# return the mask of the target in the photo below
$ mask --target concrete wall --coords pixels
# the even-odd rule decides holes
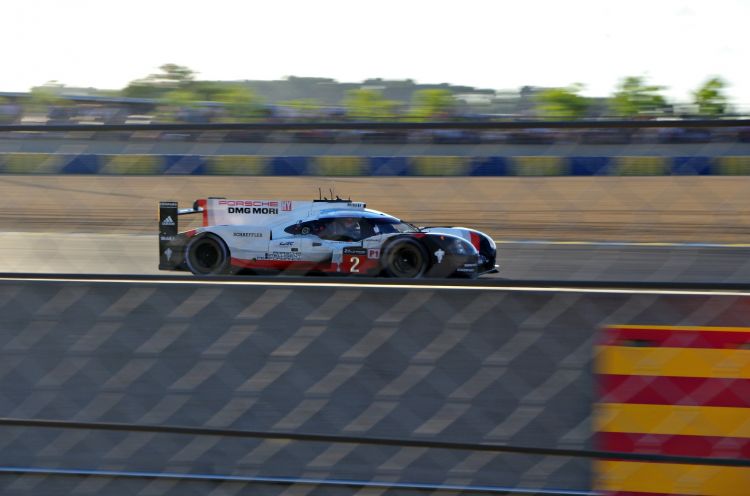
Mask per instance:
[[[0,417],[194,426],[568,448],[591,448],[592,347],[603,324],[750,325],[749,299],[730,296],[560,293],[548,291],[501,291],[488,289],[274,286],[83,282],[1,282],[0,287]],[[587,490],[591,483],[590,462],[578,459],[318,443],[0,426],[0,466],[48,467],[379,480]],[[7,474],[0,476],[2,494],[234,494],[247,486],[239,483],[180,482]],[[283,494],[285,486],[268,486],[262,494]],[[354,494],[357,490],[342,488],[325,494]]]

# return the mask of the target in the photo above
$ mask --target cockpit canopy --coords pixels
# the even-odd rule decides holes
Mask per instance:
[[[347,212],[339,215],[327,216],[317,219],[293,224],[284,229],[286,233],[297,236],[312,235],[325,240],[338,241],[356,241],[383,234],[397,233],[418,232],[418,228],[393,217],[382,215],[364,215],[358,212]]]

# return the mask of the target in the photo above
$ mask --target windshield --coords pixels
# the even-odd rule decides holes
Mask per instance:
[[[419,232],[419,229],[414,225],[391,219],[384,218],[380,219],[374,218],[376,219],[369,219],[372,225],[372,230],[375,235],[379,234],[398,233]]]

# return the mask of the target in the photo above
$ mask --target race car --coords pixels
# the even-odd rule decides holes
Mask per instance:
[[[338,198],[307,201],[283,200],[226,199],[212,198],[196,200],[191,208],[181,210],[176,201],[161,201],[159,205],[159,270],[189,271],[196,275],[247,274],[279,273],[324,275],[329,274],[383,276],[402,278],[441,277],[472,277],[496,271],[496,245],[490,236],[476,230],[462,227],[417,227],[385,213],[367,208],[365,203]],[[182,232],[178,230],[178,217],[189,214],[202,214],[202,226]]]

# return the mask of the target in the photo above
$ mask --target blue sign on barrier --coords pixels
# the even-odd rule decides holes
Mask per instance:
[[[610,175],[612,174],[610,163],[610,157],[600,156],[594,156],[590,157],[569,157],[569,167],[570,175],[577,176],[587,176]]]
[[[307,175],[310,173],[308,165],[308,157],[300,156],[294,157],[275,157],[271,159],[270,165],[271,175],[284,176],[294,176]]]
[[[427,156],[411,157],[399,156],[351,157],[329,156],[266,156],[142,155],[59,154],[45,153],[0,153],[0,174],[148,174],[205,175],[214,174],[292,176],[321,175],[394,176],[472,176],[489,177],[526,176],[614,176],[619,175],[642,176],[687,175],[750,175],[750,168],[745,163],[746,156],[728,157],[688,156],[671,157],[625,156],[612,157],[606,156],[523,156],[513,157],[497,156],[453,157]],[[236,171],[233,167],[232,159],[236,160]]]
[[[710,157],[702,156],[695,156],[693,157],[675,157],[672,162],[671,171],[671,175],[708,175],[716,173],[712,171],[712,161]]]
[[[507,159],[504,157],[490,156],[492,157],[474,157],[472,160],[469,175],[474,176],[508,176],[512,175],[512,170]]]
[[[404,176],[411,175],[409,172],[408,162],[406,157],[371,157],[369,161],[370,170],[370,174],[376,176]]]

